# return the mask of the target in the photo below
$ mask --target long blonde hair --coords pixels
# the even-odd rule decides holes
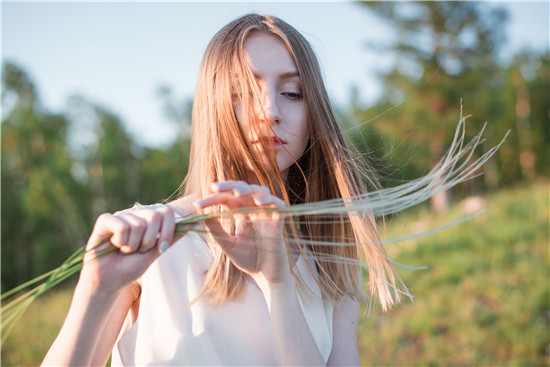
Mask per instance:
[[[213,37],[206,50],[201,64],[193,106],[191,151],[189,171],[183,185],[183,195],[199,198],[210,194],[210,183],[229,180],[246,180],[247,170],[245,162],[249,162],[258,181],[280,196],[289,204],[307,203],[354,196],[365,192],[365,179],[370,187],[378,187],[373,171],[363,161],[360,169],[336,119],[326,91],[317,59],[307,40],[289,24],[273,16],[250,14],[239,18],[226,25]],[[311,139],[305,152],[290,169],[286,182],[281,179],[272,156],[267,167],[255,155],[241,131],[233,109],[236,97],[246,111],[257,95],[244,50],[244,42],[249,33],[258,31],[275,36],[285,44],[296,65],[301,79]],[[362,215],[342,215],[337,218],[310,217],[293,219],[287,227],[290,235],[299,233],[299,238],[307,241],[307,249],[314,259],[320,286],[325,296],[336,303],[346,295],[363,302],[367,299],[361,277],[361,268],[355,260],[363,259],[368,265],[369,280],[368,285],[370,299],[377,298],[384,311],[400,300],[400,281],[387,257],[378,237],[374,218],[368,212]],[[204,290],[213,302],[222,302],[237,297],[247,282],[245,274],[235,267],[218,246],[209,241],[214,257],[211,267],[206,275]],[[326,243],[353,243],[364,244],[359,246],[331,246],[315,244],[320,239]],[[299,239],[298,250],[302,252]]]

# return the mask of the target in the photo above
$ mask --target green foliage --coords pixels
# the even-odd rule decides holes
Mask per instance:
[[[497,56],[503,41],[503,27],[507,18],[505,11],[479,2],[361,2],[364,6],[391,24],[398,38],[393,44],[370,46],[397,61],[393,68],[380,76],[385,86],[381,99],[371,108],[351,103],[349,115],[356,121],[369,121],[378,116],[373,123],[366,124],[362,133],[381,134],[384,140],[373,147],[365,148],[383,158],[391,154],[392,160],[384,162],[394,165],[397,173],[387,184],[392,185],[402,179],[410,180],[420,176],[435,163],[447,148],[459,117],[461,102],[464,106],[464,114],[474,116],[467,121],[467,133],[470,138],[487,122],[486,141],[481,147],[485,151],[496,143],[510,129],[511,133],[507,143],[502,146],[497,155],[497,159],[488,163],[484,168],[485,175],[455,189],[460,194],[473,193],[515,183],[522,180],[532,180],[538,175],[547,176],[550,153],[549,89],[548,50],[541,54],[525,53],[504,64]]]
[[[549,357],[550,289],[547,282],[550,270],[548,243],[549,239],[548,182],[544,181],[487,197],[486,205],[487,213],[474,219],[425,238],[389,246],[397,262],[409,265],[428,265],[429,270],[399,271],[404,280],[416,297],[414,303],[405,302],[386,314],[361,318],[359,330],[359,348],[363,365],[545,365]],[[388,228],[389,236],[414,232],[416,228],[433,228],[443,225],[462,213],[458,205],[443,216],[435,216],[424,208],[413,214],[394,219]]]
[[[3,66],[3,99],[13,103],[2,125],[2,178],[2,259],[2,292],[55,268],[77,248],[84,244],[96,216],[103,212],[112,212],[132,206],[135,202],[154,203],[169,197],[180,185],[187,170],[189,139],[180,139],[171,146],[164,149],[142,149],[133,141],[116,115],[82,99],[77,99],[79,108],[71,115],[54,114],[44,111],[40,106],[34,85],[23,70],[13,64],[7,63]],[[95,143],[77,153],[69,147],[67,133],[74,123],[81,118],[92,120]],[[73,173],[76,166],[83,167],[84,173],[76,179]]]
[[[138,161],[133,153],[134,145],[124,128],[121,121],[114,115],[106,111],[98,109],[98,145],[97,149],[91,156],[92,165],[94,168],[91,172],[91,180],[97,181],[96,187],[101,188],[97,194],[104,205],[100,212],[111,212],[132,206],[138,196],[139,188],[139,170]]]
[[[147,187],[147,191],[140,192],[137,201],[143,203],[155,203],[167,199],[168,195],[177,194],[176,190],[181,184],[183,180],[185,171],[187,173],[189,158],[189,151],[188,149],[190,142],[188,141],[178,145],[174,145],[166,151],[157,149],[146,148],[139,162],[141,183],[143,187]],[[172,188],[172,192],[167,192],[166,188]],[[177,171],[173,170],[177,167]]]
[[[71,174],[71,156],[65,146],[65,134],[68,123],[63,116],[49,114],[39,111],[35,106],[34,88],[24,72],[9,64],[4,70],[5,91],[17,96],[17,103],[2,124],[2,291],[16,284],[45,272],[55,263],[72,252],[76,241],[82,242],[86,228],[83,224],[85,216],[78,209],[81,200],[86,198],[86,189],[78,184]],[[10,84],[9,80],[18,80]]]

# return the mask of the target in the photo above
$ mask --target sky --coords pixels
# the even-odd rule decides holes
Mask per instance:
[[[335,104],[345,106],[352,86],[356,86],[361,101],[367,104],[375,101],[381,90],[376,74],[390,67],[392,61],[378,55],[366,46],[368,42],[391,42],[393,35],[391,27],[374,16],[365,8],[351,2],[172,2],[4,2],[2,4],[2,60],[16,63],[27,72],[37,87],[41,104],[49,111],[59,113],[67,109],[67,102],[70,96],[79,95],[115,113],[123,120],[134,139],[144,146],[162,146],[172,142],[178,128],[164,115],[162,102],[157,91],[161,85],[170,86],[178,100],[193,97],[196,77],[203,52],[212,36],[225,24],[241,15],[251,12],[272,14],[280,17],[302,32],[313,46],[319,58],[330,96]],[[541,50],[549,48],[549,3],[545,1],[533,2],[490,2],[488,6],[504,6],[509,12],[509,21],[506,31],[507,41],[501,56],[506,59],[522,48]]]

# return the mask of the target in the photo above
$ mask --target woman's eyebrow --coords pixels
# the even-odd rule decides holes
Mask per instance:
[[[290,71],[280,74],[279,77],[281,79],[289,79],[297,77],[300,77],[300,73],[299,75],[298,71]]]
[[[278,75],[278,78],[281,79],[286,79],[299,78],[300,76],[299,72],[295,70],[294,71],[290,71],[284,72]],[[261,80],[262,78],[261,76],[255,73],[253,74],[256,80]]]

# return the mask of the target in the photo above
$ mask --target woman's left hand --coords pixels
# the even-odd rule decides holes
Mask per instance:
[[[212,234],[227,255],[237,267],[254,278],[272,285],[286,283],[292,279],[283,233],[284,220],[279,213],[260,212],[252,214],[243,214],[235,215],[235,235],[228,234],[218,220],[205,221]],[[194,203],[197,209],[202,209],[214,206],[221,206],[223,210],[232,210],[249,207],[254,208],[270,208],[286,206],[285,202],[279,198],[271,194],[267,187],[249,184],[241,181],[226,181],[212,184],[213,194]]]

